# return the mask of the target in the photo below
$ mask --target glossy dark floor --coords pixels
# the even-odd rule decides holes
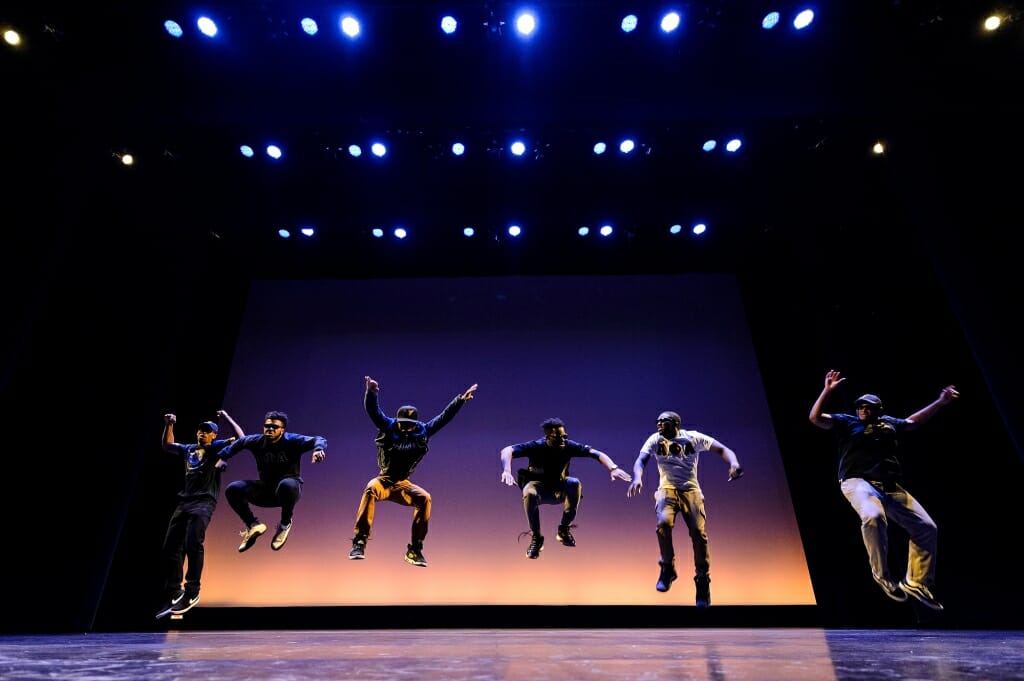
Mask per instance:
[[[972,679],[994,681],[1024,678],[1024,630],[835,630],[811,628],[751,629],[688,628],[684,629],[477,629],[302,631],[190,631],[0,636],[0,677],[6,681],[55,679],[119,681],[197,679],[208,681],[276,681],[342,679],[441,681],[502,679],[664,680],[709,679],[720,681],[778,680],[790,681]]]

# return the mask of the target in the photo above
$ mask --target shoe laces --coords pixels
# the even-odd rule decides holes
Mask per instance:
[[[259,524],[258,520],[251,525],[247,525],[243,530],[239,531],[239,535],[243,537],[247,537],[252,531],[255,526]]]

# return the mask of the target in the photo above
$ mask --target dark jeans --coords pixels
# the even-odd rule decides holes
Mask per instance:
[[[533,481],[528,483],[522,488],[524,508],[530,529],[537,536],[541,536],[539,506],[561,504],[563,508],[559,525],[564,526],[571,524],[577,514],[582,495],[582,485],[579,479],[572,477],[568,477],[558,482],[552,483],[540,481]]]
[[[241,480],[230,483],[225,490],[225,496],[230,506],[248,527],[257,520],[249,504],[264,508],[281,507],[280,523],[287,526],[291,523],[295,506],[301,496],[302,483],[294,478],[285,478],[275,484],[258,480]]]
[[[183,577],[185,581],[185,589],[190,595],[200,592],[201,579],[204,563],[204,544],[206,532],[216,506],[216,501],[209,499],[181,501],[170,518],[161,553],[165,591],[169,594],[181,590]],[[187,560],[187,572],[184,572],[184,565]]]

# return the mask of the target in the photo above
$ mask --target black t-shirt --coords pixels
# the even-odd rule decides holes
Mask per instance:
[[[528,467],[531,479],[554,483],[564,480],[569,474],[569,466],[571,459],[576,457],[599,458],[591,446],[571,440],[567,440],[565,448],[548,446],[545,439],[541,438],[533,441],[517,444],[512,446],[513,451],[512,458],[527,457],[529,462]]]
[[[848,414],[832,414],[833,426],[832,430],[838,441],[839,455],[838,477],[840,481],[853,477],[874,481],[891,482],[897,481],[902,476],[902,469],[896,455],[898,450],[898,434],[907,428],[908,420],[887,416],[883,416],[863,421],[856,416]]]
[[[184,500],[195,500],[203,498],[208,498],[216,502],[219,496],[221,484],[221,470],[214,467],[219,459],[218,454],[230,444],[231,440],[214,440],[209,447],[202,448],[197,444],[186,445],[173,442],[168,448],[168,452],[181,456],[184,460],[186,476],[184,486],[178,495]]]

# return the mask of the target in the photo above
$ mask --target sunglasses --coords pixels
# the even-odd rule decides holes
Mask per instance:
[[[268,423],[263,426],[264,430],[276,430],[282,428],[282,426],[280,425]]]

